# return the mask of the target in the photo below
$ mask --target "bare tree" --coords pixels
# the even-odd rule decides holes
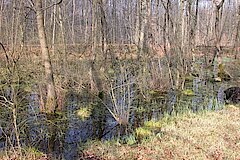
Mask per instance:
[[[220,55],[221,49],[220,45],[222,34],[220,24],[222,16],[222,12],[219,11],[222,9],[222,8],[225,0],[221,0],[219,4],[217,1],[218,0],[213,0],[213,2],[215,6],[215,11],[214,9],[215,15],[215,22],[214,26],[215,36],[215,43],[214,41],[215,49],[214,54],[212,62],[214,65],[213,71],[214,75],[214,78],[217,78],[217,73],[218,63],[217,58],[219,58],[219,53]]]
[[[240,3],[238,4],[236,0],[236,2],[237,8],[236,6],[237,18],[236,29],[234,37],[234,42],[232,43],[234,43],[233,47],[235,51],[235,59],[237,59],[238,51],[239,53],[240,47],[239,43],[240,41],[240,37],[239,39],[240,33],[239,34],[240,30]]]
[[[51,61],[48,48],[46,34],[44,24],[44,17],[43,13],[44,9],[42,6],[42,0],[36,0],[36,6],[37,19],[38,31],[39,39],[41,47],[43,63],[44,63],[45,73],[45,80],[47,88],[47,97],[45,105],[46,112],[49,113],[53,113],[55,110],[57,106],[56,99],[55,85],[54,83],[53,72],[52,68]]]
[[[3,18],[4,4],[4,0],[2,0],[0,3],[0,36],[3,37],[3,33],[2,31],[3,25],[2,27]]]
[[[138,42],[139,54],[140,57],[145,56],[143,55],[144,49],[144,43],[146,36],[145,38],[146,29],[148,18],[148,9],[150,9],[150,1],[146,0],[142,0],[140,4],[141,4],[141,8],[140,15],[141,15],[140,20],[139,38]]]

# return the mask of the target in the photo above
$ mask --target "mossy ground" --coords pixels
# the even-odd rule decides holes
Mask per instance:
[[[231,160],[240,159],[240,108],[230,105],[225,107],[225,109],[215,112],[209,111],[196,114],[192,113],[188,113],[180,116],[174,117],[170,120],[168,125],[164,125],[159,133],[152,136],[147,140],[141,141],[141,143],[133,145],[117,143],[113,141],[101,142],[97,141],[89,143],[83,152],[84,152],[86,156],[98,157],[98,159],[105,159],[114,160],[123,159],[152,160],[157,159],[155,160],[190,159],[198,160],[207,159],[221,160],[224,159]]]

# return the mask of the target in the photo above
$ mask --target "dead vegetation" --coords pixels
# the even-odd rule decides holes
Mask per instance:
[[[239,132],[240,128],[240,109],[234,106],[227,106],[225,109],[217,112],[206,112],[197,114],[189,113],[183,116],[173,117],[167,125],[162,128],[160,133],[137,145],[120,144],[115,142],[92,142],[84,152],[90,154],[102,157],[102,159],[109,159],[113,160],[122,159],[127,159],[150,160],[156,159],[160,160],[185,159],[200,159],[219,160],[226,159],[231,160],[240,159],[240,136]]]

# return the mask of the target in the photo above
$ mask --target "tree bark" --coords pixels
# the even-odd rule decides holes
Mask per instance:
[[[92,38],[92,55],[91,60],[95,60],[96,59],[96,55],[97,41],[97,25],[98,27],[97,22],[98,24],[97,17],[97,1],[95,0],[96,1],[92,1],[92,34],[91,32],[92,36],[91,34]]]
[[[2,0],[0,4],[0,37],[2,37],[4,36],[2,32],[2,27],[3,15],[4,7],[5,3],[4,5],[4,0]],[[2,39],[0,38],[1,41],[3,41],[3,38]]]
[[[71,28],[72,36],[72,42],[74,46],[75,44],[75,27],[74,29],[75,25],[75,19],[76,5],[76,1],[74,0],[72,0],[72,24]]]
[[[48,48],[47,44],[47,40],[45,31],[44,22],[44,18],[42,6],[42,0],[37,0],[36,3],[37,22],[39,39],[42,53],[42,57],[44,65],[45,71],[45,81],[47,89],[47,95],[45,105],[45,111],[48,113],[54,113],[57,103],[56,105],[56,101],[55,84],[54,83],[53,72],[50,57]]]
[[[146,0],[142,0],[141,3],[141,13],[140,24],[139,39],[138,43],[139,53],[139,58],[145,55],[143,55],[144,49],[144,41],[146,37],[145,36],[147,21],[147,15],[148,7],[151,7],[147,4],[150,3]]]
[[[238,6],[236,8],[237,12],[236,10],[237,14],[237,22],[236,31],[234,36],[234,40],[233,44],[234,42],[234,47],[233,47],[235,51],[235,59],[237,59],[237,56],[240,45],[239,47],[239,38],[240,32],[239,34],[240,30],[240,4],[238,4]]]
[[[57,6],[55,5],[53,9],[53,14],[52,12],[53,16],[53,22],[52,26],[53,24],[52,33],[52,50],[53,56],[55,54],[55,50],[56,38],[56,18],[57,10]]]
[[[220,10],[223,6],[225,0],[221,0],[221,1],[218,5],[217,2],[214,0],[213,1],[213,2],[215,6],[215,22],[214,26],[215,36],[215,49],[213,57],[212,64],[214,65],[213,70],[214,78],[217,78],[218,62],[219,55],[221,51],[220,42],[221,42],[221,38],[220,23],[222,16],[221,18]]]

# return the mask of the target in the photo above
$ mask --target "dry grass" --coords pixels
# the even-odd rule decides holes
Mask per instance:
[[[184,159],[203,160],[235,160],[240,159],[240,109],[234,106],[227,106],[226,109],[216,112],[208,112],[196,114],[190,113],[183,115],[185,116],[174,117],[168,125],[164,126],[161,130],[162,135],[156,135],[149,140],[134,146],[110,142],[93,142],[84,152],[88,155],[95,155],[104,159],[110,159],[114,160],[121,159],[153,160],[155,159],[160,160]]]
[[[50,158],[47,155],[33,148],[29,148],[25,150],[25,149],[22,148],[22,153],[20,153],[20,152],[16,150],[0,151],[0,160],[47,160]]]

